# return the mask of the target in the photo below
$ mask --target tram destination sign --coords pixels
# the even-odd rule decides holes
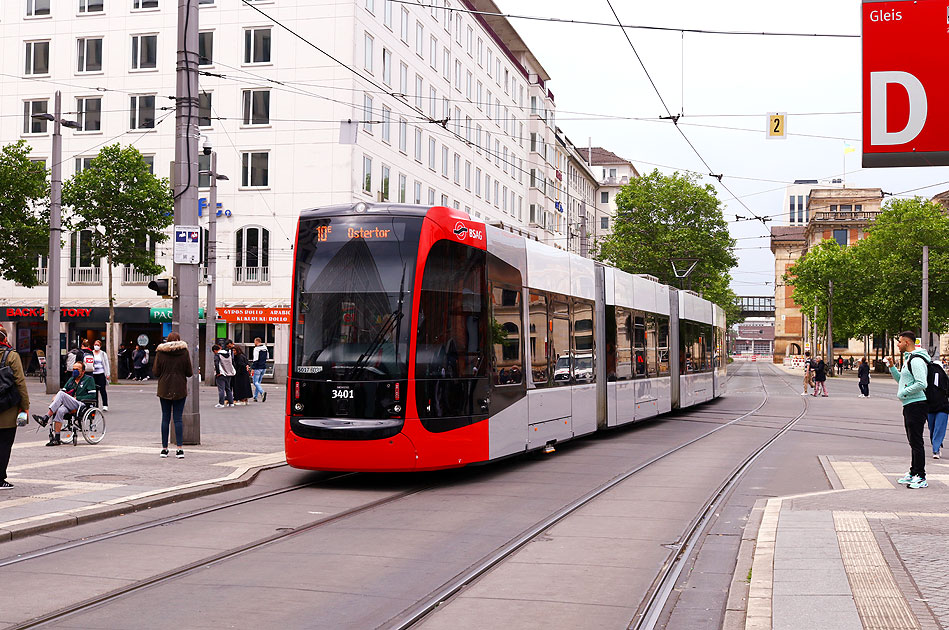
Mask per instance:
[[[949,18],[949,3],[945,0],[862,0],[863,167],[949,166]]]

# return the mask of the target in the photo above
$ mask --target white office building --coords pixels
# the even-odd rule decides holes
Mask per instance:
[[[247,344],[260,335],[272,349],[278,379],[287,372],[285,312],[289,299],[296,216],[304,208],[363,200],[453,206],[475,217],[566,249],[567,225],[556,205],[563,202],[562,171],[557,165],[554,94],[547,87],[549,76],[506,19],[379,0],[260,0],[251,6],[232,0],[196,0],[200,6],[200,134],[216,150],[218,171],[230,178],[218,186],[217,334]],[[0,144],[26,139],[36,160],[50,160],[52,124],[32,116],[52,112],[54,90],[62,91],[64,118],[79,121],[80,131],[64,129],[63,180],[85,167],[101,147],[118,142],[139,148],[159,176],[169,176],[174,157],[177,0],[24,0],[0,2]],[[82,234],[64,235],[62,279],[63,329],[68,344],[105,335],[106,292],[104,262],[91,259]],[[132,344],[144,335],[152,348],[167,330],[168,306],[145,287],[150,279],[132,269],[114,269],[120,325],[111,333]],[[28,288],[1,282],[0,317],[18,331],[19,351],[29,354],[47,346],[42,315],[47,287]],[[444,7],[498,11],[492,0],[444,0]],[[202,226],[208,226],[208,175],[198,181]],[[226,322],[220,319],[222,307],[256,309],[248,324],[239,313]],[[170,243],[156,247],[157,260],[171,269]],[[37,278],[46,283],[46,257],[37,260]],[[200,169],[209,169],[209,158],[196,156]]]

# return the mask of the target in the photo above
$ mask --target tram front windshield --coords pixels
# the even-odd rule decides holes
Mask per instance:
[[[296,263],[294,330],[294,372],[299,377],[337,381],[359,381],[405,379],[407,372],[413,286],[421,219],[409,217],[346,216],[301,220]]]

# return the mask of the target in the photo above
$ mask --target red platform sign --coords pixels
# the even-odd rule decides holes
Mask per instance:
[[[230,323],[255,323],[286,324],[290,323],[290,308],[220,308],[216,310],[218,318]]]
[[[863,167],[949,166],[949,42],[949,0],[862,0],[863,55]]]

